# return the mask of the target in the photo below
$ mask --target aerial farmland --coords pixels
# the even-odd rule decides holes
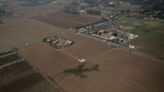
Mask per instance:
[[[163,92],[164,90],[164,47],[163,39],[164,35],[164,21],[161,12],[160,7],[156,8],[157,14],[151,11],[151,7],[148,7],[150,3],[154,8],[155,5],[163,3],[162,0],[160,3],[156,2],[148,2],[143,3],[138,0],[135,3],[130,0],[117,0],[113,1],[107,0],[0,0],[0,92]],[[143,8],[143,5],[148,8]]]

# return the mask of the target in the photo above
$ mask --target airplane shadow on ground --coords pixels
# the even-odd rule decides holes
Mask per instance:
[[[86,72],[99,71],[99,65],[97,64],[94,65],[90,68],[85,68],[86,64],[87,63],[83,63],[78,66],[78,67],[70,69],[67,69],[62,72],[65,74],[74,74],[76,78],[77,77],[80,77],[81,79],[84,78],[88,78],[88,76],[84,74]]]

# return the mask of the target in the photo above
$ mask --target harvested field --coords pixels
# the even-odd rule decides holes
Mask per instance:
[[[23,60],[20,62],[16,62],[14,61],[16,61],[21,58],[17,53],[12,55],[9,54],[14,52],[10,51],[6,51],[8,52],[1,53],[1,56],[3,55],[6,57],[2,57],[0,59],[0,92],[58,92],[59,90],[55,87],[51,86],[47,80],[39,73],[34,70],[33,69],[27,62],[28,61]],[[13,62],[15,62],[15,63],[11,63]]]
[[[3,92],[61,92],[56,88],[54,87],[46,80],[38,73],[33,73],[26,76],[23,76],[23,77],[17,80],[15,80],[11,82],[10,82],[6,85],[4,85],[0,86],[0,91]]]
[[[69,39],[73,40],[74,39],[75,44],[72,45],[72,46],[65,48],[64,47],[64,51],[68,52],[78,57],[89,58],[94,56],[98,54],[98,53],[102,53],[107,50],[111,50],[112,48],[111,46],[107,45],[107,44],[100,41],[95,40],[88,38],[83,37],[78,35],[72,35],[66,34],[62,36],[67,37],[65,38]]]
[[[23,78],[12,82],[7,85],[3,86],[1,86],[0,90],[3,92],[9,92],[14,91],[16,91],[14,92],[19,91],[28,87],[32,85],[34,85],[44,80],[44,78],[39,74],[32,74]]]
[[[64,49],[66,51],[73,54],[74,55],[79,57],[88,58],[92,57],[98,54],[98,53],[102,53],[107,50],[111,49],[113,48],[105,44],[98,41],[88,41],[86,42],[78,45],[74,45]]]
[[[43,16],[37,17],[34,18],[38,20],[49,24],[52,25],[63,28],[71,28],[81,25],[81,23],[73,21],[69,20],[71,21],[63,19],[56,18],[58,17],[53,17],[45,15],[41,15]]]
[[[14,55],[10,55],[3,58],[0,58],[0,65],[1,65],[15,61],[19,59],[19,58],[18,54],[12,54]]]
[[[31,7],[35,6],[42,5],[50,4],[53,0],[45,0],[41,2],[40,0],[40,2],[35,0],[36,1],[30,0],[21,0],[25,3],[23,3],[19,5]]]
[[[79,15],[67,13],[59,12],[57,13],[46,14],[49,16],[54,17],[56,17],[62,19],[70,20],[81,23],[87,24],[97,21],[95,20],[99,20],[94,17],[91,17],[91,14],[90,16],[88,15]]]
[[[7,54],[15,52],[11,50],[10,51],[2,52],[1,51],[0,56],[6,55]]]
[[[99,18],[94,17],[87,15],[79,15],[71,14],[60,12],[55,12],[57,13],[53,13],[45,15],[37,16],[31,18],[47,23],[51,25],[52,25],[63,28],[68,28],[66,29],[70,28],[74,28],[81,25],[86,24],[92,23],[97,21],[101,19]]]
[[[72,33],[67,33],[69,32],[62,34],[61,35],[63,38],[68,39],[76,43],[75,45],[80,44],[81,44],[88,41],[90,39],[82,36],[76,35],[72,35]]]
[[[5,24],[0,25],[0,51],[4,51],[9,50],[12,48],[16,48],[14,47],[20,48],[25,46],[25,43],[31,44],[33,43],[37,43],[42,41],[42,38],[49,36],[52,36],[56,34],[60,34],[64,30],[50,25],[48,25],[45,23],[44,23],[29,19],[11,19],[13,20],[9,19],[11,20],[7,20],[6,19]]]
[[[115,78],[121,78],[119,79],[124,80],[137,87],[137,89],[139,89],[141,90],[137,92],[160,92],[164,91],[163,84],[164,86],[164,79],[163,81],[164,73],[164,64],[160,62],[150,58],[140,56],[133,54],[130,53],[121,49],[114,49],[116,50],[108,51],[107,51],[103,53],[98,55],[98,57],[93,57],[88,61],[94,62],[92,63],[97,63],[101,65],[111,72],[117,77]],[[123,91],[124,90],[120,91],[123,92]],[[127,90],[126,92],[128,92]]]
[[[75,44],[69,47],[59,50],[57,50],[47,45],[42,44],[38,44],[32,45],[22,49],[21,51],[22,55],[26,57],[30,63],[36,67],[50,77],[52,81],[56,80],[55,81],[60,87],[69,92],[163,92],[164,90],[163,86],[164,84],[164,79],[163,81],[164,74],[163,69],[164,71],[164,64],[151,59],[150,58],[129,53],[128,51],[117,48],[114,48],[108,47],[100,42],[95,41],[88,39],[84,39],[84,41],[82,40],[81,39],[82,43]],[[82,73],[88,77],[85,78],[80,78],[73,73],[68,76],[63,71],[68,69],[68,70],[78,66],[80,64],[73,57],[79,56],[86,57],[87,59],[87,64],[86,62],[87,68],[83,67],[85,71]],[[88,67],[95,64],[99,64],[98,71],[92,71],[88,70]],[[64,37],[66,37],[71,38],[70,34]],[[75,37],[76,40],[76,35],[71,37]],[[80,39],[80,35],[78,38],[77,39]],[[82,52],[82,54],[78,53]],[[68,53],[70,54],[72,55],[68,55]],[[72,49],[74,48],[75,50]],[[76,74],[76,69],[75,72]]]
[[[21,73],[24,72],[31,70],[32,68],[32,67],[27,65],[29,64],[25,61],[24,62],[20,62],[12,65],[4,68],[0,70],[3,72],[0,72],[1,77],[2,77],[6,78],[8,74],[9,75],[13,74],[13,76]]]
[[[34,44],[34,45],[26,47],[27,48],[24,48],[20,51],[22,54],[32,65],[37,66],[39,66],[36,68],[42,69],[40,70],[48,74],[49,76],[57,74],[63,70],[64,69],[71,67],[71,66],[76,64],[76,62],[79,63],[72,58],[60,52],[56,49],[46,44]],[[56,66],[53,65],[58,65]]]
[[[64,38],[65,39],[67,39],[73,41],[74,43],[73,45],[63,48],[60,50],[61,52],[70,56],[80,57],[87,58],[97,55],[97,53],[102,53],[107,50],[111,50],[113,47],[110,46],[103,42],[99,41],[89,38],[78,35],[72,35],[72,33],[67,32],[60,35],[60,36]]]

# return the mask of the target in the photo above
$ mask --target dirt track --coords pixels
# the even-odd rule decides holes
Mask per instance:
[[[111,48],[106,46],[100,42],[95,42],[91,40],[87,39],[82,40],[84,38],[81,38],[77,36],[78,39],[82,41],[80,42],[62,50],[62,52],[55,49],[47,45],[43,44],[35,44],[31,46],[23,48],[21,52],[28,61],[40,70],[55,80],[57,80],[57,83],[64,89],[69,92],[163,92],[164,90],[163,86],[164,84],[164,79],[163,81],[164,75],[164,64],[155,61],[144,57],[135,55],[121,49]],[[70,69],[77,66],[79,63],[74,58],[67,56],[69,55],[64,54],[64,52],[70,53],[75,56],[78,55],[82,57],[87,57],[88,64],[99,64],[99,71],[95,71],[85,72],[83,73],[88,77],[82,79],[73,75],[65,76],[61,76],[66,74],[61,73],[66,69]],[[64,37],[72,37],[68,35]],[[79,54],[81,51],[84,54]],[[74,47],[75,51],[72,51]],[[79,52],[79,53],[75,53],[76,51]],[[75,37],[76,39],[76,36],[71,36]]]

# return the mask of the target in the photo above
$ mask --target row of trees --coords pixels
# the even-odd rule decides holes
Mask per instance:
[[[101,15],[101,11],[99,10],[94,9],[90,9],[86,11],[88,12],[86,13],[94,15],[99,15],[97,16]]]

